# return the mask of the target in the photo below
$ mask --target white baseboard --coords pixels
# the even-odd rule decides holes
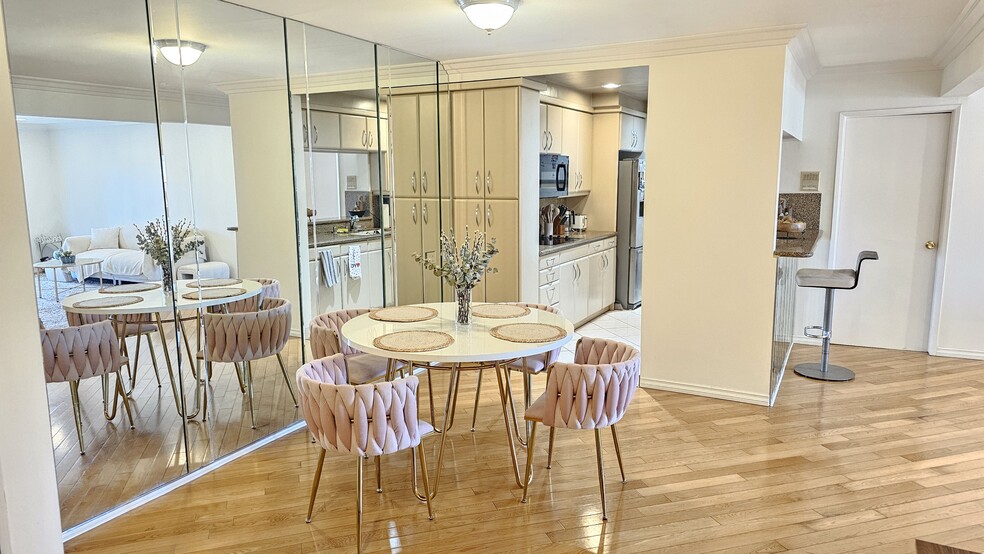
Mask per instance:
[[[821,346],[822,340],[818,338],[809,337],[804,335],[794,335],[793,340],[794,344],[798,344],[814,346]]]
[[[66,530],[61,534],[64,543],[80,535],[165,495],[180,487],[197,479],[272,442],[304,428],[306,424],[304,420],[299,420],[280,430],[241,448],[206,465],[192,471],[174,480],[161,485],[80,524]]]
[[[695,395],[764,406],[770,406],[770,399],[768,394],[757,394],[721,388],[698,385],[641,377],[640,384],[643,388],[648,388]]]
[[[934,355],[944,357],[960,358],[965,359],[980,360],[984,360],[984,351],[941,348],[937,348]]]

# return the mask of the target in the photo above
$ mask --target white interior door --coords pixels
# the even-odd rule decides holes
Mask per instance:
[[[894,349],[926,351],[928,346],[936,256],[935,244],[939,242],[940,214],[950,131],[950,113],[847,118],[843,128],[839,196],[836,200],[834,268],[854,267],[858,253],[863,250],[876,250],[880,260],[865,263],[857,289],[835,293],[832,339],[834,343]]]

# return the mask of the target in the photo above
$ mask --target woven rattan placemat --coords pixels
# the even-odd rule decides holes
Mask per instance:
[[[245,293],[247,291],[242,288],[210,288],[206,289],[202,289],[199,291],[193,291],[182,294],[182,298],[189,300],[209,300],[237,296]]]
[[[115,295],[113,296],[100,297],[78,301],[72,305],[76,308],[108,308],[124,306],[141,302],[143,298],[136,296],[119,296]]]
[[[454,339],[446,333],[434,331],[409,330],[390,333],[376,338],[373,342],[374,346],[381,349],[398,352],[422,352],[436,350],[447,347],[454,343]]]
[[[131,283],[129,284],[123,284],[100,289],[99,293],[106,294],[120,294],[144,292],[161,288],[161,283]]]
[[[242,283],[242,279],[226,278],[212,278],[208,279],[204,279],[199,281],[193,281],[186,285],[190,288],[203,288],[222,287],[226,287]]]
[[[432,319],[438,315],[438,311],[432,308],[419,306],[396,306],[377,310],[369,312],[369,317],[375,320],[390,322],[418,322]]]
[[[493,319],[505,319],[522,317],[531,313],[528,307],[506,304],[485,304],[472,307],[472,314],[477,317]]]
[[[555,341],[565,337],[567,334],[566,330],[560,327],[552,325],[537,323],[514,323],[495,327],[490,330],[490,334],[495,337],[507,341],[521,343],[538,343]]]

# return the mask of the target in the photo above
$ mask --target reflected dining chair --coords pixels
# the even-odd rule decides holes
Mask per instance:
[[[315,473],[309,503],[306,522],[311,522],[325,457],[328,450],[356,456],[357,499],[356,506],[357,548],[362,553],[362,499],[364,458],[376,457],[377,492],[382,492],[379,469],[379,457],[411,448],[411,463],[415,468],[414,447],[420,458],[421,474],[429,519],[433,520],[425,458],[422,437],[434,430],[427,422],[418,420],[417,392],[420,380],[415,376],[368,384],[351,385],[346,374],[346,360],[344,354],[337,353],[328,357],[312,361],[298,369],[296,376],[303,415],[309,430],[322,450]]]
[[[557,360],[561,352],[561,347],[542,354],[521,358],[510,362],[507,366],[507,386],[509,374],[514,371],[521,373],[523,376],[524,408],[528,409],[532,401],[532,377],[541,373]],[[510,302],[506,304],[544,311],[558,315],[560,311],[552,306],[532,303]],[[478,412],[482,378],[482,370],[479,370],[471,429],[474,433]],[[529,438],[531,423],[526,424],[526,436],[521,438],[518,427],[514,429],[517,441],[522,445],[526,447]],[[515,427],[517,420],[516,411],[510,388],[509,389],[509,400]]]
[[[134,428],[132,413],[120,373],[121,368],[128,361],[121,353],[117,335],[112,324],[109,320],[72,327],[40,330],[44,372],[47,383],[69,382],[76,427],[81,455],[86,453],[83,435],[80,404],[78,390],[80,380],[115,373],[117,377],[114,395],[112,415],[104,411],[105,418],[112,421],[116,413],[116,400],[122,397],[122,404],[129,420],[130,428]]]
[[[254,312],[263,307],[266,300],[280,298],[281,289],[279,280],[268,278],[256,278],[252,279],[262,285],[261,294],[241,300],[218,306],[213,307],[212,311],[216,313]]]
[[[126,336],[121,342],[124,355],[129,356],[129,351],[125,339],[136,337],[136,344],[132,364],[127,361],[126,365],[130,374],[130,386],[131,390],[135,387],[139,365],[140,348],[142,337],[146,336],[147,345],[158,387],[161,387],[159,367],[151,334],[157,334],[158,330],[157,325],[149,320],[146,314],[129,314],[113,316],[119,322],[126,322],[125,326],[117,324],[117,334]],[[110,320],[110,316],[95,314],[82,314],[66,311],[66,318],[70,326],[75,327],[107,320]]]
[[[533,424],[529,439],[525,484],[522,503],[527,503],[530,482],[537,422],[550,427],[547,468],[551,468],[554,434],[556,428],[594,430],[603,521],[607,519],[605,480],[601,446],[601,429],[610,426],[623,484],[625,476],[616,427],[628,407],[639,381],[641,358],[639,350],[617,341],[582,337],[577,344],[574,363],[555,362],[548,370],[546,390],[526,411],[525,419]]]
[[[379,356],[362,352],[344,344],[340,339],[341,327],[352,318],[368,313],[370,309],[350,309],[324,313],[314,318],[310,324],[310,342],[314,359],[318,359],[343,353],[346,372],[350,384],[362,384],[384,378],[388,380],[393,376],[396,369],[395,361]]]
[[[253,361],[279,354],[286,345],[290,335],[291,317],[291,304],[284,298],[267,299],[259,311],[222,314],[204,313],[205,349],[198,354],[199,361],[204,361],[206,380],[211,380],[213,363],[243,363],[246,391],[249,402],[252,429],[256,428],[255,417],[252,366]],[[282,357],[277,358],[287,387],[295,406],[299,405]],[[203,417],[207,417],[207,393],[203,407]]]

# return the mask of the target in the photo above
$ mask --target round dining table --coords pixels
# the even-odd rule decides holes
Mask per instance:
[[[192,353],[183,322],[200,318],[204,309],[215,306],[221,306],[256,296],[262,293],[262,284],[257,281],[246,279],[216,287],[198,287],[199,280],[174,280],[173,294],[169,295],[165,293],[160,281],[151,282],[147,285],[159,285],[150,290],[129,292],[109,293],[113,287],[80,293],[65,298],[60,302],[66,312],[89,315],[103,316],[112,320],[117,329],[123,353],[126,357],[126,325],[156,325],[163,345],[163,352],[177,411],[181,416],[186,415],[178,398],[183,395],[183,386],[180,392],[175,378],[163,323],[175,323],[176,331],[185,335],[185,349],[196,379],[195,400],[195,413],[187,417],[197,416],[200,404],[200,392],[195,357]],[[83,307],[77,305],[83,302],[122,296],[139,297],[141,301],[117,306],[95,307]],[[241,289],[242,293],[218,298],[198,298],[200,292],[210,288],[228,288]],[[183,318],[178,314],[184,311],[196,311],[196,316]],[[175,313],[170,319],[162,318],[161,313]],[[201,349],[200,334],[196,332],[197,338],[197,350]],[[108,401],[104,379],[104,400]],[[115,415],[116,403],[114,398],[113,411]],[[137,322],[133,318],[123,316],[137,316]],[[112,419],[107,411],[106,419]]]
[[[455,320],[458,309],[457,302],[417,304],[412,306],[433,309],[437,314],[423,321],[407,322],[383,321],[374,318],[373,311],[351,319],[341,327],[341,340],[348,346],[360,351],[399,361],[412,368],[418,367],[426,370],[441,369],[450,371],[450,381],[445,406],[444,425],[438,430],[435,420],[435,431],[442,435],[436,471],[431,484],[431,497],[437,494],[448,433],[453,425],[460,375],[465,371],[495,369],[506,434],[516,483],[520,487],[533,476],[521,476],[515,446],[510,428],[511,423],[507,402],[511,402],[507,364],[518,359],[545,353],[561,347],[574,337],[573,323],[558,314],[531,308],[526,316],[489,318],[473,315],[471,325],[461,326]],[[393,350],[379,346],[378,338],[403,331],[429,331],[448,334],[454,340],[447,346],[427,351]],[[514,323],[544,324],[562,329],[565,336],[544,342],[516,342],[493,336],[493,328]],[[423,495],[417,488],[414,474],[414,493],[423,501]],[[434,402],[431,387],[431,415],[434,420]],[[472,310],[483,304],[475,303]],[[513,421],[512,426],[518,426],[518,422]]]

